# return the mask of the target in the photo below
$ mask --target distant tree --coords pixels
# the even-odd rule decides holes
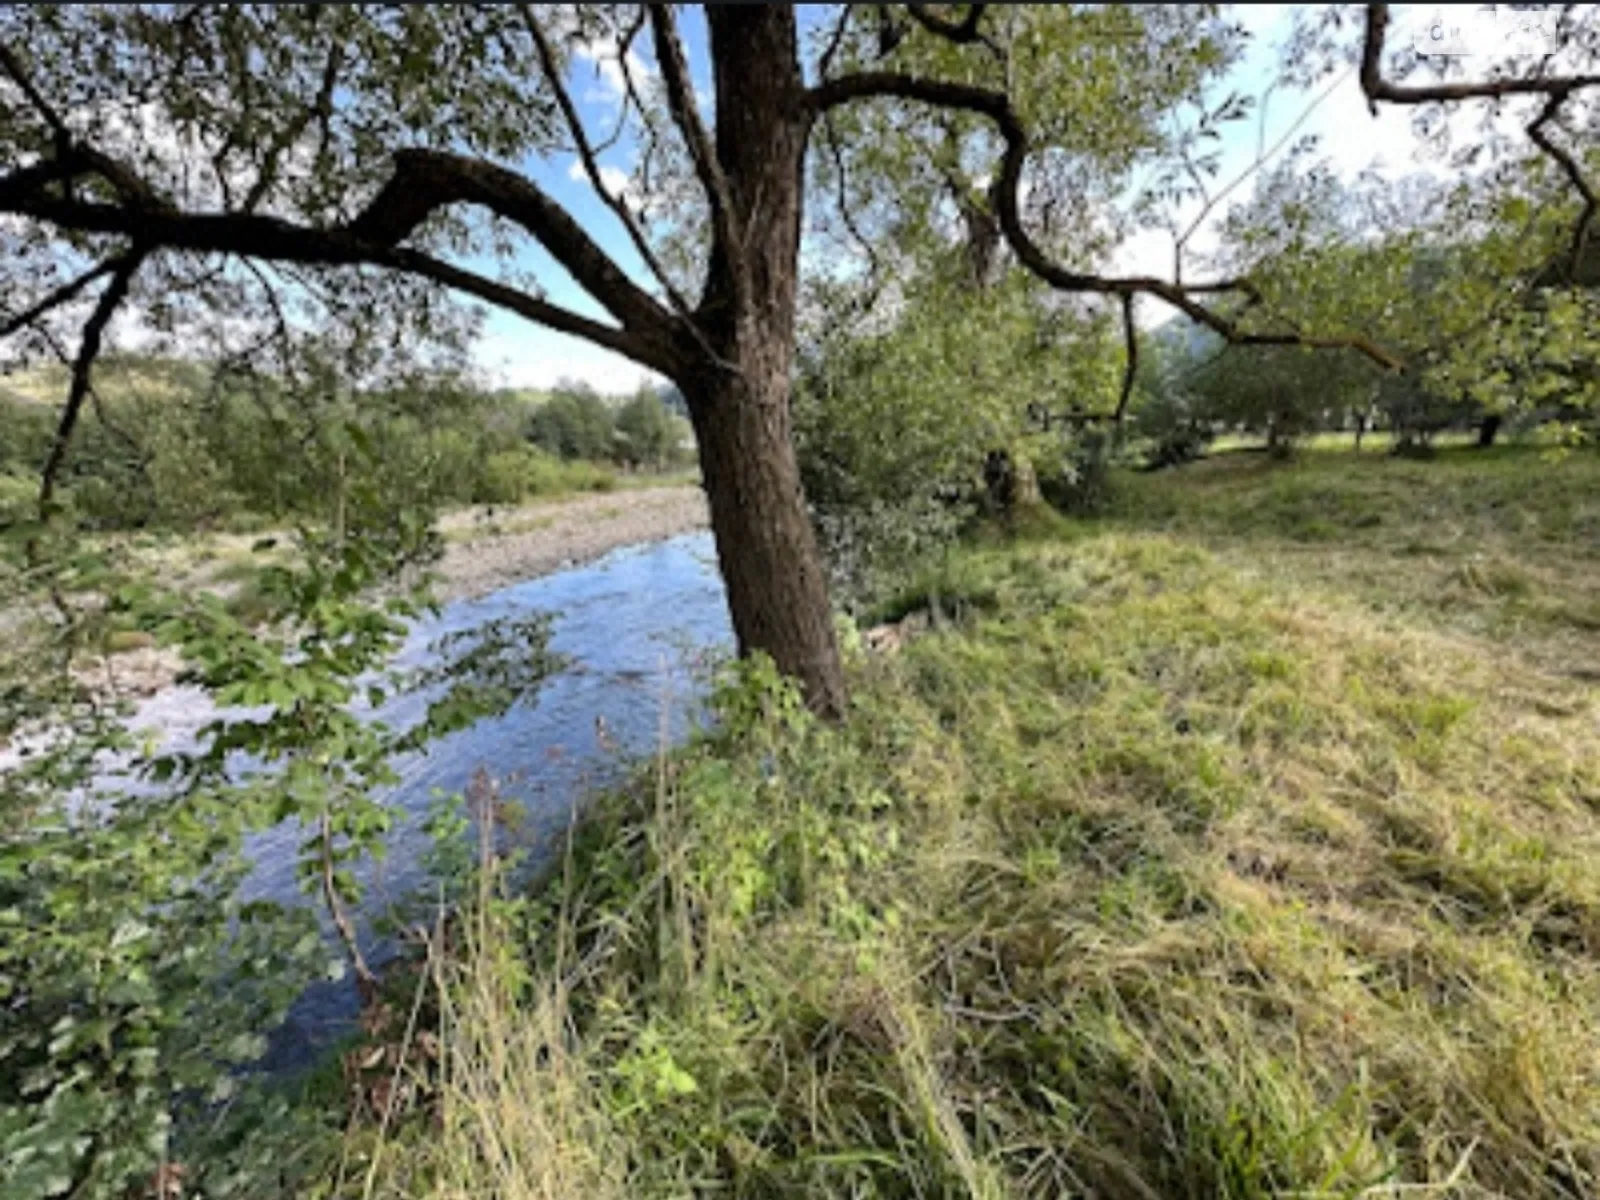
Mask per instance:
[[[664,467],[671,464],[678,455],[684,432],[684,422],[665,407],[660,392],[647,386],[642,388],[618,410],[615,419],[615,439],[614,454],[621,462],[634,467]]]
[[[1378,375],[1371,366],[1350,352],[1321,352],[1298,346],[1231,347],[1192,375],[1198,413],[1217,425],[1263,436],[1269,452],[1280,455],[1291,453],[1295,440],[1317,431],[1342,427],[1348,413],[1367,403]]]
[[[686,419],[690,416],[687,401],[682,392],[676,385],[669,382],[657,386],[656,393],[661,403],[670,413]]]
[[[528,440],[562,459],[606,459],[613,454],[615,433],[612,414],[602,399],[588,384],[561,381],[544,404],[534,411],[529,420]]]

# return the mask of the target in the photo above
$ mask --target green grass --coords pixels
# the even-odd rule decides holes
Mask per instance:
[[[1600,739],[1595,690],[1569,668],[1600,663],[1600,628],[1562,617],[1597,568],[1596,459],[1506,452],[1411,463],[1309,457],[1296,466],[1219,462],[1121,481],[1116,513],[1091,523],[1038,518],[1023,536],[981,539],[885,603],[900,614],[936,595],[947,619],[896,656],[850,655],[856,708],[840,727],[816,726],[755,682],[723,695],[724,732],[642,770],[640,784],[597,808],[562,866],[525,907],[482,913],[451,962],[431,1115],[352,1135],[344,1175],[362,1195],[528,1197],[632,1196],[1577,1197],[1600,1195]]]
[[[1174,471],[1120,477],[1108,525],[1117,528],[1168,533],[1207,547],[1246,574],[1269,573],[1315,589],[1331,588],[1360,598],[1377,616],[1428,623],[1516,647],[1555,668],[1591,674],[1600,668],[1592,652],[1592,635],[1600,625],[1600,456],[1592,451],[1558,454],[1530,447],[1505,446],[1486,451],[1473,448],[1446,449],[1429,462],[1326,451],[1305,451],[1292,464],[1273,464],[1261,456],[1220,456]]]

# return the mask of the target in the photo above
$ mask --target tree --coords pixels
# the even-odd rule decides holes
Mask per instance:
[[[1192,374],[1191,385],[1197,396],[1199,413],[1222,428],[1233,428],[1264,436],[1269,454],[1288,455],[1296,439],[1317,431],[1344,427],[1348,413],[1367,409],[1380,375],[1351,353],[1321,353],[1301,347],[1228,348]]]
[[[563,381],[529,417],[528,439],[560,458],[601,460],[611,457],[614,444],[614,427],[612,414],[598,394],[586,384]]]
[[[1192,282],[1098,276],[1052,253],[1024,224],[1023,173],[1037,150],[1044,193],[1065,194],[1084,176],[1072,163],[1124,159],[1143,144],[1173,77],[1203,75],[1217,65],[1214,40],[1170,35],[1213,20],[1203,5],[1167,19],[1145,9],[968,8],[959,19],[926,5],[888,11],[886,27],[866,6],[847,6],[821,41],[808,83],[794,10],[786,6],[709,6],[705,11],[716,123],[707,125],[672,7],[567,11],[533,6],[15,6],[0,16],[0,63],[11,82],[1,140],[0,212],[19,219],[18,313],[4,327],[13,333],[101,288],[84,321],[58,444],[62,450],[91,387],[91,369],[110,322],[138,285],[160,315],[178,320],[176,297],[216,307],[264,296],[274,272],[329,307],[370,317],[374,304],[411,297],[404,321],[431,330],[446,288],[620,353],[674,381],[689,404],[737,641],[800,680],[813,707],[837,713],[846,701],[823,570],[807,515],[791,438],[789,404],[807,147],[818,124],[872,102],[896,110],[946,110],[985,127],[991,212],[1016,260],[1055,288],[1120,300],[1131,338],[1133,296],[1154,295],[1233,342],[1356,346],[1390,367],[1400,362],[1366,337],[1244,326],[1208,306],[1203,297],[1250,288],[1247,279]],[[584,128],[562,73],[568,37],[612,39],[634,116],[651,141],[654,200],[672,208],[653,218],[607,187],[594,137]],[[648,288],[632,277],[518,165],[530,157],[574,152],[655,282]],[[1594,77],[1547,75],[1433,90],[1390,83],[1382,75],[1386,5],[1369,7],[1361,82],[1371,98],[1397,104],[1504,95],[1547,97],[1550,115]],[[533,238],[608,314],[601,320],[558,306],[513,273],[490,274],[466,265],[461,250],[490,254],[512,231]],[[633,85],[628,56],[647,25],[662,86],[654,94]],[[1062,47],[1084,54],[1093,70],[1062,71]],[[679,250],[697,264],[691,302]]]
[[[681,421],[666,406],[658,390],[647,386],[642,388],[619,409],[615,417],[616,455],[624,462],[633,467],[664,467],[676,460],[684,433]]]

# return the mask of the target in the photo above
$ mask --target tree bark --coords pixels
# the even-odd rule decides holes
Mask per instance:
[[[1478,448],[1488,448],[1494,446],[1503,419],[1500,414],[1488,414],[1482,420],[1479,426],[1477,444]]]
[[[694,319],[705,340],[685,346],[685,366],[678,379],[698,438],[704,483],[739,652],[766,652],[783,673],[797,680],[811,709],[826,716],[842,714],[846,693],[824,568],[806,505],[791,435],[790,403],[803,186],[803,157],[808,129],[794,12],[789,6],[708,6],[707,10],[717,101],[715,155],[725,180],[735,246],[718,237],[713,245],[706,288]]]
[[[740,655],[765,651],[783,673],[799,681],[810,708],[832,717],[843,712],[846,697],[825,574],[804,498],[790,432],[788,377],[771,373],[749,380],[724,373],[685,391],[690,397],[713,530]]]

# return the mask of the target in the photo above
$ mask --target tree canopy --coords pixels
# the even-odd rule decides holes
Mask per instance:
[[[1406,237],[1375,253],[1364,231],[1309,229],[1328,205],[1285,174],[1238,223],[1216,276],[1191,279],[1180,257],[1170,278],[1097,274],[1100,252],[1183,194],[1207,196],[1207,143],[1250,110],[1246,96],[1215,97],[1213,86],[1240,52],[1242,32],[1217,6],[843,6],[815,22],[803,48],[795,12],[711,6],[692,64],[681,19],[672,6],[10,6],[0,14],[0,64],[5,76],[0,213],[8,214],[6,272],[14,302],[3,332],[74,364],[57,453],[46,466],[45,501],[114,317],[127,309],[158,333],[201,332],[238,353],[290,357],[304,330],[358,326],[372,375],[410,359],[459,357],[473,321],[450,297],[478,300],[617,352],[673,380],[693,417],[740,646],[770,652],[824,710],[844,701],[821,570],[801,500],[787,411],[804,212],[835,212],[872,273],[956,220],[981,275],[1001,248],[1048,289],[1111,301],[1130,349],[1118,409],[1132,389],[1136,299],[1163,302],[1234,345],[1349,348],[1387,371],[1429,370],[1486,392],[1528,375],[1528,347],[1573,378],[1574,340],[1593,313],[1585,279],[1591,238],[1596,24],[1587,9],[1562,10],[1552,53],[1538,64],[1425,59],[1390,46],[1388,5],[1307,13],[1284,66],[1302,83],[1353,68],[1370,103],[1414,107],[1426,117],[1460,103],[1527,109],[1523,138],[1483,137],[1433,224],[1470,232],[1460,260],[1484,268],[1453,288],[1436,288],[1420,330],[1443,334],[1450,352],[1394,326],[1396,281],[1409,272]],[[624,265],[539,184],[529,164],[572,155],[624,233],[637,263]],[[624,97],[617,132],[587,129],[567,73],[576,47],[609,44]],[[534,243],[600,307],[599,318],[551,301],[517,250]],[[638,152],[632,195],[610,186],[600,156],[624,131]],[[1129,202],[1132,168],[1153,161],[1165,168]],[[1306,219],[1276,223],[1287,204]]]

